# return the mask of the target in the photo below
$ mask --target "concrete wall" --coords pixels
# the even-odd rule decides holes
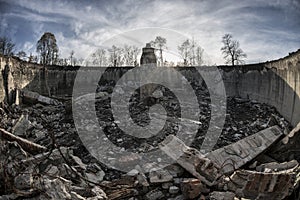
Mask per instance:
[[[275,106],[282,115],[295,126],[300,120],[300,103],[299,99],[300,93],[300,49],[298,51],[284,58],[274,61],[258,64],[232,67],[226,66],[220,66],[218,67],[222,75],[227,95],[228,96],[239,96],[245,98],[249,98]],[[38,92],[45,95],[66,96],[71,96],[74,82],[78,68],[70,67],[50,66],[46,67],[36,64],[24,62],[16,58],[8,58],[0,56],[0,63],[1,71],[4,72],[5,66],[9,67],[7,84],[5,85],[5,78],[3,73],[1,73],[0,80],[0,101],[4,100],[10,96],[15,88],[20,89],[26,89]],[[122,68],[109,68],[101,79],[117,80],[125,73],[132,68],[123,66]],[[83,73],[87,75],[81,76],[79,81],[83,87],[86,84],[100,78],[92,75],[96,68],[84,68]],[[195,79],[200,77],[196,75],[196,69],[188,68],[175,68],[182,74],[190,79]],[[8,91],[6,95],[5,86]],[[166,80],[170,76],[166,76]],[[207,68],[203,69],[200,70],[207,70]]]

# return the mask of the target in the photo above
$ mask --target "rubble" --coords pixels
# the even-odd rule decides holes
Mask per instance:
[[[26,131],[31,128],[31,123],[28,119],[28,115],[21,115],[21,116],[15,125],[12,129],[12,133],[15,135],[20,136],[26,136]]]
[[[173,180],[173,176],[166,170],[162,169],[157,169],[155,168],[151,170],[149,174],[151,184],[152,183],[162,183],[169,182]]]
[[[231,192],[221,192],[215,191],[211,193],[210,192],[209,198],[210,196],[210,200],[234,200],[235,198],[235,193]]]
[[[170,134],[160,145],[160,149],[185,169],[205,183],[210,186],[214,185],[216,180],[220,177],[218,166],[217,166],[208,159],[197,150],[193,148],[188,147],[180,140],[176,137]]]
[[[163,198],[164,196],[163,192],[159,190],[155,189],[156,190],[153,190],[149,192],[145,195],[146,200],[158,200]]]
[[[300,177],[297,153],[299,129],[295,129],[285,137],[283,133],[289,127],[286,121],[271,108],[266,105],[239,99],[229,99],[229,111],[223,131],[214,151],[206,154],[201,153],[198,148],[204,136],[200,134],[209,119],[204,112],[208,111],[204,106],[201,114],[200,131],[191,147],[187,146],[171,132],[161,137],[162,144],[159,139],[143,141],[141,146],[130,145],[136,141],[130,137],[122,137],[118,131],[116,124],[106,133],[110,140],[114,140],[125,149],[136,150],[142,152],[159,148],[174,160],[174,164],[161,169],[152,163],[146,163],[147,169],[152,169],[146,174],[139,165],[127,173],[108,168],[99,162],[89,154],[81,143],[71,118],[66,111],[66,106],[54,99],[39,98],[40,95],[25,92],[21,97],[24,103],[29,102],[23,107],[15,105],[10,106],[0,105],[0,115],[2,119],[0,123],[0,199],[66,199],[92,200],[97,199],[129,199],[133,200],[148,199],[164,199],[173,200],[196,199],[217,199],[252,198],[279,199],[290,196],[292,191],[298,191]],[[105,118],[105,125],[112,125],[105,103],[111,96],[109,92],[101,92],[95,98],[102,101],[104,108],[98,106],[100,119]],[[127,156],[118,158],[121,163],[136,162],[140,158]],[[244,111],[242,121],[239,114],[234,112],[235,106]],[[156,94],[156,98],[167,99],[161,94]],[[228,160],[234,160],[234,165],[229,164]],[[202,105],[208,105],[205,99]],[[162,157],[158,162],[165,162]]]
[[[225,174],[231,173],[253,159],[264,151],[280,138],[283,134],[278,126],[274,126],[267,129],[261,131],[256,134],[249,136],[237,142],[227,146],[221,148],[209,153],[206,157],[216,164],[216,165],[220,166],[222,172]]]
[[[0,128],[0,138],[3,139],[10,141],[14,141],[18,143],[24,150],[30,153],[35,154],[46,151],[47,149],[44,147],[38,144],[36,144],[30,141],[20,137],[16,136],[11,133],[10,133],[5,130]]]
[[[283,171],[274,173],[254,172],[256,171],[241,170],[235,171],[233,175],[231,175],[228,185],[229,190],[234,192],[238,197],[260,200],[271,199],[279,199],[277,200],[283,199],[289,195],[290,195],[294,188],[296,177],[299,172],[299,169],[295,169],[289,172]]]
[[[27,103],[33,104],[40,103],[48,105],[59,105],[63,104],[59,101],[55,99],[50,98],[39,94],[39,93],[26,90],[24,90],[21,92],[22,100],[23,101]]]
[[[268,155],[277,160],[282,162],[294,159],[300,160],[300,155],[299,151],[300,147],[299,140],[300,142],[300,123],[298,123],[296,127],[287,135],[279,142],[275,145],[269,150]]]
[[[189,178],[191,179],[184,179],[181,184],[181,190],[183,194],[186,199],[193,199],[197,197],[202,193],[209,193],[210,190],[206,187],[206,185],[201,182],[201,181],[197,179],[193,179]]]

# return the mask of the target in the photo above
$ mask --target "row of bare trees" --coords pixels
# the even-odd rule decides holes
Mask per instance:
[[[19,51],[15,55],[24,60],[26,59],[30,62],[38,62],[44,65],[53,65],[57,64],[62,66],[69,65],[83,65],[83,59],[78,59],[74,56],[75,52],[72,50],[68,58],[59,58],[59,50],[56,39],[54,34],[46,31],[37,42],[36,49],[38,56],[33,56],[31,53],[28,57],[24,51]],[[119,47],[114,45],[108,49],[97,49],[85,62],[86,65],[97,66],[109,66],[113,67],[126,66],[138,66],[138,56],[140,53],[140,48],[133,45],[126,45]],[[204,50],[194,39],[190,40],[188,39],[178,46],[178,52],[183,61],[184,62],[176,65],[191,66],[200,66],[204,64]],[[223,47],[221,49],[222,53],[227,64],[231,64],[232,66],[240,64],[244,64],[244,60],[247,56],[240,47],[239,41],[233,40],[233,36],[230,34],[225,34],[222,38]],[[155,48],[158,59],[158,66],[166,65],[167,61],[163,57],[163,51],[167,50],[167,39],[158,35],[154,40],[150,42],[151,46]],[[7,37],[0,37],[0,54],[9,56],[14,55],[14,51],[15,44]]]
[[[138,64],[138,56],[140,53],[140,48],[137,47],[133,45],[126,45],[126,43],[123,47],[119,47],[114,45],[111,48],[107,49],[98,49],[93,53],[92,54],[86,62],[86,65],[93,66],[109,66],[113,67],[126,66],[137,66]]]
[[[193,38],[192,40],[186,39],[182,44],[178,46],[179,55],[182,57],[184,66],[199,66],[203,65],[204,61],[203,54],[204,50],[201,46],[197,44]]]

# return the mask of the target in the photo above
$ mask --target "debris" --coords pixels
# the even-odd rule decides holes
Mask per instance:
[[[266,169],[268,169],[272,171],[272,172],[276,172],[279,171],[292,169],[298,166],[300,164],[295,160],[290,160],[292,161],[282,163],[274,162],[270,163],[266,163],[256,167],[256,171],[261,172],[265,172]]]
[[[231,175],[228,185],[229,190],[234,192],[238,197],[261,200],[268,199],[283,199],[292,193],[290,192],[293,191],[296,178],[296,172],[290,172],[284,171],[273,173],[267,173],[259,172],[244,170],[235,171],[233,175]]]
[[[101,181],[102,181],[105,174],[102,170],[100,171],[99,171],[96,173],[85,173],[88,180],[94,183],[101,183]]]
[[[92,191],[95,196],[93,199],[93,197],[89,198],[86,199],[88,200],[104,200],[108,199],[107,195],[106,194],[100,187],[96,186],[94,186],[92,190]]]
[[[67,180],[60,177],[52,180],[45,178],[43,181],[43,187],[40,189],[43,191],[40,196],[39,199],[47,199],[50,197],[53,199],[71,199],[70,189],[71,183],[71,182]]]
[[[214,185],[216,180],[220,177],[219,171],[218,167],[207,158],[203,155],[197,150],[193,148],[186,146],[183,142],[173,135],[169,135],[160,145],[160,149],[177,162],[181,166],[193,175],[202,181],[206,184],[210,186]]]
[[[149,175],[151,184],[152,183],[162,183],[169,182],[173,180],[173,176],[166,170],[162,169],[158,169],[154,168],[155,169],[151,169]]]
[[[300,142],[300,123],[297,124],[297,125],[290,133],[277,143],[269,150],[268,155],[269,155],[279,161],[282,162],[294,159],[300,160],[300,152],[299,154],[300,145],[299,140]]]
[[[245,164],[253,159],[264,151],[280,138],[283,134],[278,126],[274,126],[267,129],[261,131],[253,135],[247,137],[237,142],[232,144],[216,150],[212,152],[208,153],[207,158],[214,162],[221,167],[221,171],[225,174],[232,173],[236,169],[238,169]]]
[[[234,200],[235,194],[231,192],[221,192],[215,191],[211,193],[210,192],[209,198],[210,196],[210,200]]]
[[[30,103],[30,104],[34,104],[39,103],[47,105],[61,105],[63,104],[59,101],[55,99],[50,98],[45,96],[40,95],[39,93],[26,90],[23,90],[22,92],[23,102]]]
[[[158,200],[164,198],[165,195],[162,193],[162,191],[156,189],[154,190],[153,190],[149,192],[145,195],[146,199],[147,200]]]
[[[177,194],[179,192],[179,188],[176,186],[171,186],[169,189],[169,193],[172,194]]]
[[[9,141],[15,141],[26,151],[32,154],[37,154],[43,152],[47,150],[47,148],[40,145],[32,142],[23,138],[16,136],[10,133],[5,130],[0,128],[0,137],[1,139],[5,139]]]
[[[116,191],[115,189],[113,193],[110,193],[107,195],[109,200],[113,200],[126,198],[130,197],[135,196],[139,193],[138,192],[136,189],[122,188],[117,190]]]
[[[15,125],[12,129],[12,133],[15,135],[20,136],[24,136],[26,135],[26,131],[31,127],[31,123],[28,119],[28,115],[21,115],[21,116]]]
[[[26,173],[17,175],[14,179],[15,187],[15,188],[21,190],[27,190],[31,189],[33,182],[33,180],[32,173],[28,173],[30,172]]]
[[[174,177],[179,177],[184,173],[184,169],[180,166],[176,164],[171,164],[173,165],[170,165],[164,168],[166,170]]]
[[[196,179],[195,179],[189,178],[191,179],[184,179],[181,184],[181,190],[186,199],[193,199],[197,197],[202,193],[208,193],[209,191],[209,190],[200,180]]]

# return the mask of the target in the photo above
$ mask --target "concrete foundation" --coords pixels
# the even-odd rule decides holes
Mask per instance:
[[[253,99],[274,106],[294,127],[300,120],[300,49],[286,57],[278,60],[257,64],[231,67],[227,66],[218,66],[223,78],[224,83],[227,96],[236,96]],[[9,58],[0,56],[0,66],[1,72],[0,81],[0,101],[6,101],[12,104],[17,89],[27,89],[48,96],[54,95],[57,96],[71,96],[72,94],[74,81],[77,73],[78,67],[43,66],[36,64],[22,61],[17,58]],[[102,79],[117,81],[122,75],[133,67],[121,67],[119,68],[107,68],[99,69],[106,70],[105,75]],[[92,67],[84,67],[80,68],[88,75],[79,78],[83,86],[97,78],[100,80],[100,77],[91,77],[89,74],[94,70],[99,70]],[[195,75],[195,69],[188,67],[174,68],[179,71],[183,75],[191,80],[200,77]],[[201,70],[210,70],[207,68],[201,68]],[[166,79],[171,78],[166,75]]]

